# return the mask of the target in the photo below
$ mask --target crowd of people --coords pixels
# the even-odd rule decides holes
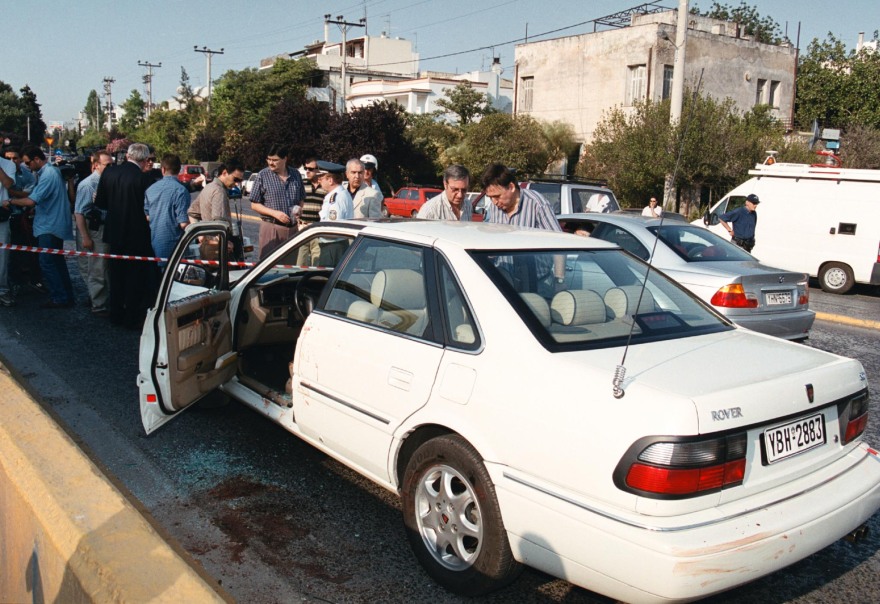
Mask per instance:
[[[129,145],[124,161],[116,164],[108,151],[98,151],[91,156],[91,173],[73,186],[38,147],[7,148],[0,160],[0,243],[17,243],[47,249],[63,249],[65,241],[74,240],[78,250],[97,254],[77,259],[78,270],[86,288],[92,313],[131,329],[141,329],[147,310],[155,298],[164,262],[134,260],[129,257],[169,257],[189,223],[207,220],[228,222],[235,236],[228,191],[243,181],[243,164],[234,159],[224,162],[194,202],[187,188],[177,180],[182,161],[174,154],[163,155],[158,172],[154,167],[155,158],[147,145],[136,143]],[[288,163],[288,150],[277,144],[266,153],[266,167],[255,176],[250,194],[251,207],[261,220],[258,246],[260,260],[313,222],[381,217],[384,197],[377,182],[378,160],[372,153],[351,159],[344,165],[307,157],[302,164],[305,177]],[[14,305],[14,293],[25,285],[49,294],[41,309],[67,309],[75,303],[70,273],[63,254],[0,251],[0,305]],[[560,227],[549,202],[539,194],[519,187],[514,172],[500,164],[490,164],[479,179],[490,203],[483,221],[559,231]],[[419,219],[471,221],[473,209],[465,200],[472,183],[468,169],[454,164],[443,172],[443,192],[421,206]],[[218,241],[204,236],[198,245],[202,259],[219,258]],[[303,248],[298,262],[309,265],[313,251]],[[127,256],[119,260],[105,255]]]

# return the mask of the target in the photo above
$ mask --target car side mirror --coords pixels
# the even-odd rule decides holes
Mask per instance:
[[[718,215],[707,210],[703,217],[703,221],[706,226],[713,226],[719,224],[719,219]]]
[[[190,285],[205,287],[208,281],[208,271],[202,267],[191,265],[183,264],[178,267],[176,276],[174,280],[180,282]]]

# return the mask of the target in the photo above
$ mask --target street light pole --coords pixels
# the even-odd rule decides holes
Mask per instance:
[[[358,23],[354,23],[346,22],[342,15],[338,15],[335,20],[330,20],[331,14],[325,14],[325,24],[330,23],[337,24],[340,28],[342,35],[341,62],[341,79],[342,113],[346,113],[346,63],[347,55],[346,51],[347,37],[347,31],[349,27],[362,27],[366,28],[366,18],[361,18]]]
[[[222,48],[218,51],[210,49],[204,46],[200,49],[196,46],[194,46],[194,51],[202,53],[206,55],[207,63],[207,109],[210,113],[210,103],[212,86],[211,83],[211,70],[212,56],[215,54],[224,54],[224,49]]]
[[[670,98],[671,103],[670,114],[670,126],[674,128],[680,125],[682,111],[685,74],[685,59],[688,19],[688,0],[679,0],[676,29],[675,54],[673,68],[672,88]],[[663,208],[664,212],[675,212],[677,192],[672,174],[667,174],[665,178]],[[679,140],[679,145],[683,144],[683,140]]]

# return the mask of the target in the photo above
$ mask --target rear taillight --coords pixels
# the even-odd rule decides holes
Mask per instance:
[[[863,392],[851,400],[844,409],[841,416],[842,422],[843,440],[843,444],[850,443],[861,435],[865,430],[867,425],[869,401],[867,392]]]
[[[676,440],[651,442],[639,452],[626,471],[624,482],[628,489],[659,496],[682,497],[697,495],[742,483],[745,472],[746,433],[739,433],[715,438],[684,441]]]
[[[710,301],[712,305],[727,308],[756,308],[758,305],[758,299],[753,295],[747,295],[742,285],[737,283],[726,285],[719,289],[713,296]]]
[[[809,305],[809,293],[808,282],[804,281],[797,284],[799,294],[798,301],[798,305]]]

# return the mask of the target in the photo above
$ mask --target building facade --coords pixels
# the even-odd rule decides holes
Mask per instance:
[[[677,10],[634,16],[629,27],[518,45],[516,49],[515,86],[515,112],[548,121],[560,120],[572,125],[579,141],[589,143],[604,112],[616,106],[631,112],[637,102],[645,100],[659,101],[671,96],[676,34]],[[797,54],[794,46],[763,44],[741,35],[735,24],[690,14],[686,42],[685,86],[692,90],[698,85],[701,94],[718,99],[731,98],[738,109],[744,112],[759,104],[769,105],[774,116],[789,125],[793,112]]]

